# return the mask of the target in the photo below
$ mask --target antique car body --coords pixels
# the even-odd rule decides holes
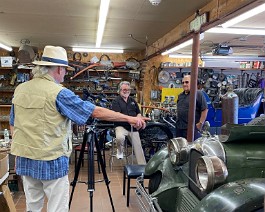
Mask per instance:
[[[149,194],[152,198],[156,198],[160,207],[163,211],[174,212],[183,211],[187,212],[192,211],[216,212],[243,211],[263,211],[264,207],[265,183],[265,126],[228,125],[223,126],[223,130],[227,133],[219,136],[212,136],[206,130],[202,137],[190,144],[183,138],[174,138],[169,141],[168,147],[160,150],[151,158],[146,166],[145,175],[149,177]]]
[[[262,113],[264,112],[263,100],[264,94],[263,95],[263,90],[259,88],[239,88],[241,89],[236,89],[235,88],[234,93],[236,93],[238,97],[238,124],[248,123],[248,122],[257,117]],[[203,92],[207,102],[208,108],[207,121],[209,121],[211,127],[221,127],[222,123],[222,107],[220,102],[212,102],[210,98],[207,94],[208,93]]]

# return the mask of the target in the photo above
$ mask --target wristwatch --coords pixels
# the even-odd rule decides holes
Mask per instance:
[[[203,126],[204,123],[200,121],[198,122],[201,123]]]

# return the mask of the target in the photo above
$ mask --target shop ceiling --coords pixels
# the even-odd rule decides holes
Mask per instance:
[[[0,9],[0,42],[13,47],[19,47],[21,44],[21,40],[28,39],[31,45],[41,49],[46,45],[59,45],[69,49],[73,47],[86,47],[95,48],[98,19],[98,12],[100,4],[100,0],[55,0],[51,1],[35,0],[25,0],[21,1],[13,0],[1,0]],[[144,51],[146,47],[151,45],[193,14],[212,0],[162,0],[158,6],[154,6],[147,0],[111,0],[104,33],[102,41],[101,48],[114,48],[123,49],[128,52],[133,52]],[[211,51],[213,46],[220,44],[224,44],[233,46],[233,51],[235,55],[239,54],[244,55],[265,55],[264,50],[265,36],[220,34],[213,34],[205,33],[204,38],[201,42],[201,49],[205,52]],[[252,18],[234,25],[233,27],[265,29],[265,12]],[[178,53],[186,54],[191,52],[191,46],[178,51]]]

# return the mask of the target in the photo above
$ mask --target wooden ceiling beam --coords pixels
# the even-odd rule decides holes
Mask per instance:
[[[201,28],[201,32],[202,32],[236,16],[243,12],[244,12],[262,3],[262,0],[214,0],[209,3],[199,10],[199,15],[209,11],[209,22]],[[189,23],[195,18],[196,12],[194,10],[194,14],[181,23],[168,33],[148,47],[147,48],[145,56],[145,59],[150,59],[175,46],[191,38],[192,38],[192,33],[189,28]]]

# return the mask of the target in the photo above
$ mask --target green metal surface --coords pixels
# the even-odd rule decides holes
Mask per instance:
[[[228,176],[225,183],[212,191],[200,201],[188,187],[188,179],[184,173],[188,175],[189,171],[188,162],[181,167],[173,166],[168,156],[167,148],[162,149],[151,158],[146,167],[145,173],[150,175],[158,171],[162,173],[162,178],[158,189],[151,195],[158,198],[158,202],[163,211],[176,212],[213,212],[252,211],[261,208],[264,200],[265,190],[265,126],[259,126],[227,125],[229,136],[221,138],[225,154],[225,161],[228,171]]]
[[[250,143],[245,142],[239,143],[240,142],[223,143],[226,155],[226,164],[228,171],[228,175],[227,182],[229,182],[241,179],[250,178],[260,178],[265,177],[265,146],[264,142],[254,141]]]
[[[218,212],[222,211],[224,212],[241,211],[248,212],[258,208],[262,207],[262,205],[265,193],[265,179],[260,178],[258,179],[251,179],[243,180],[236,182],[229,183],[222,186],[212,192],[208,195],[194,208],[193,212]]]
[[[171,163],[170,159],[166,158],[163,162],[162,164],[157,171],[161,171],[163,175],[162,179],[160,183],[159,188],[158,190],[151,194],[152,197],[156,197],[158,198],[158,202],[161,208],[165,211],[175,211],[175,205],[178,189],[183,187],[187,187],[188,183],[187,184],[187,179],[182,170],[175,170]]]
[[[173,211],[182,212],[189,212],[193,210],[199,203],[201,201],[188,189],[190,188],[185,187],[183,188],[179,188],[177,192],[176,207],[177,208]]]
[[[160,166],[160,170],[162,174],[162,179],[158,190],[153,193],[152,196],[157,196],[158,194],[173,188],[177,188],[182,186],[186,186],[187,184],[187,179],[182,170],[175,170],[171,163],[170,159],[168,158],[163,161],[163,166]],[[170,196],[166,198],[173,198]]]
[[[223,126],[222,125],[222,130],[226,131],[227,133],[227,135],[219,135],[219,138],[221,142],[239,142],[241,143],[245,141],[249,142],[252,141],[263,141],[264,143],[265,137],[265,127],[263,126],[247,126],[231,124],[227,124]]]
[[[168,154],[167,147],[166,147],[162,149],[157,152],[148,162],[145,169],[145,175],[151,175],[153,174],[158,170],[160,169],[158,167],[162,165],[164,161],[168,156]]]

